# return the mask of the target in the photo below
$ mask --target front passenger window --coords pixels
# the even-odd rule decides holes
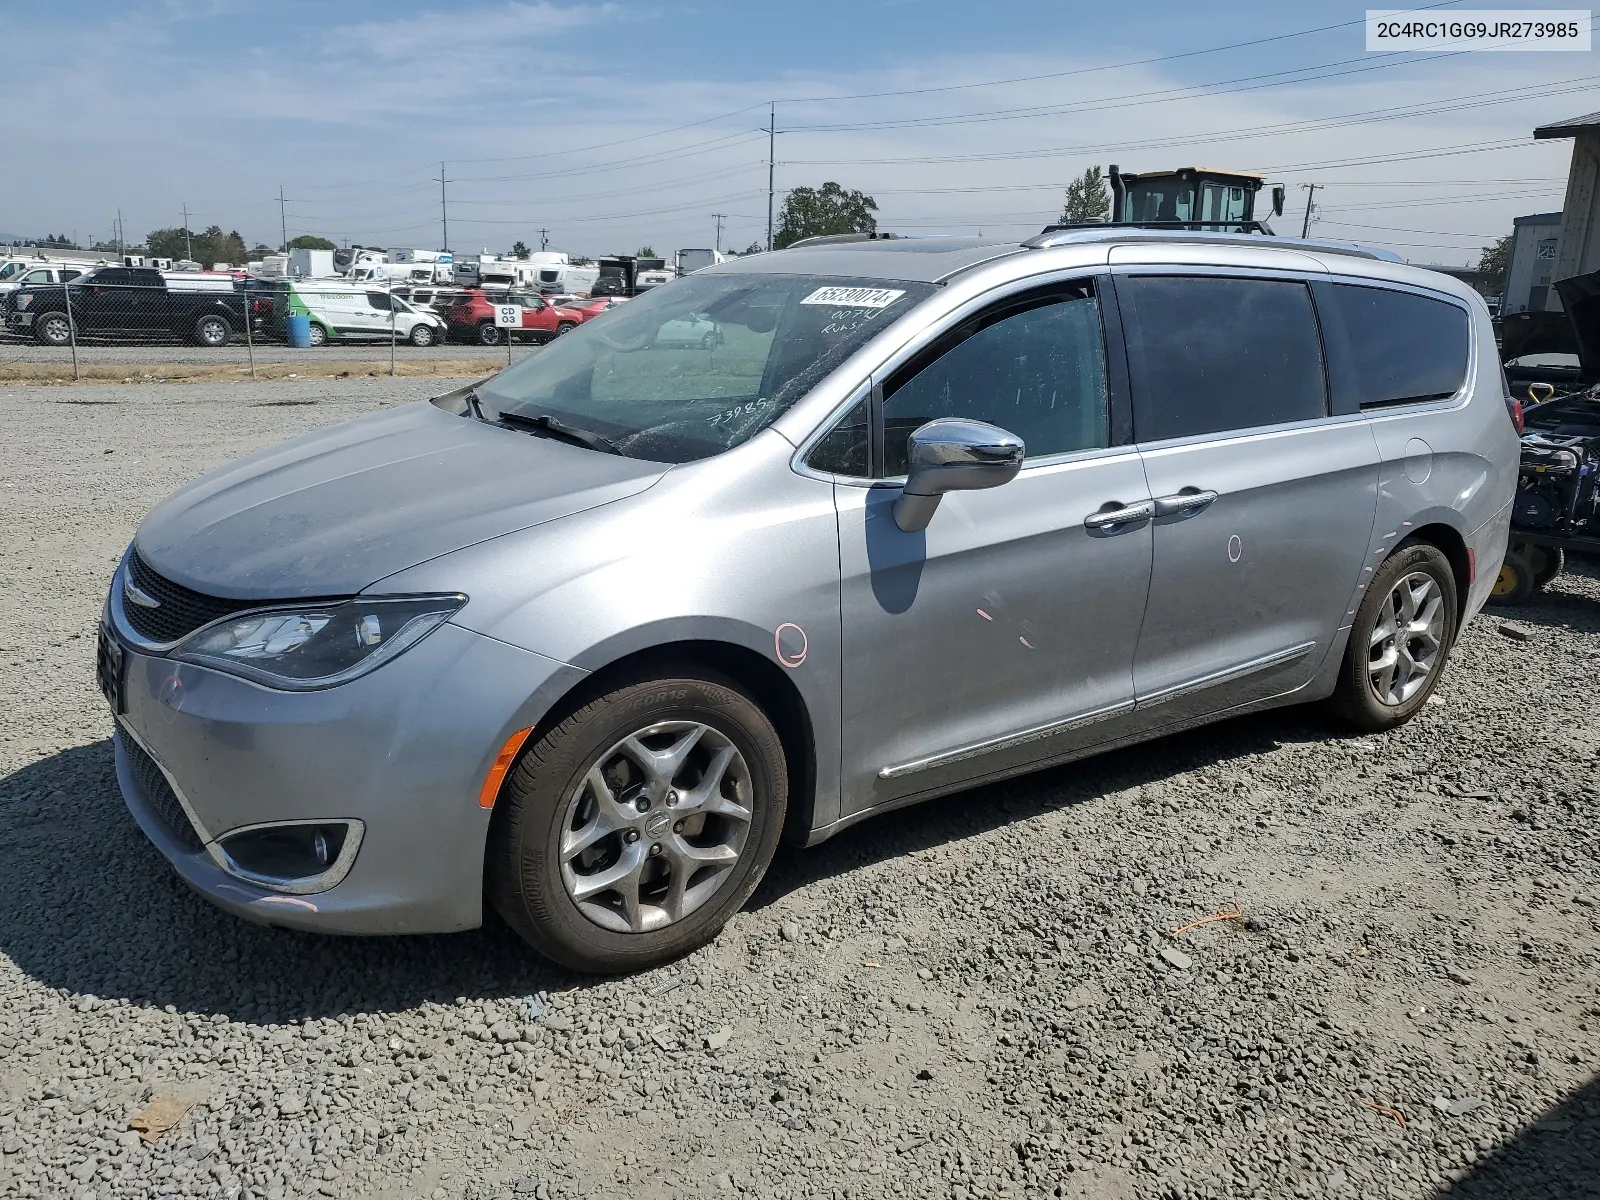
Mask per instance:
[[[884,388],[884,477],[893,478],[908,473],[908,435],[930,420],[947,417],[971,418],[997,426],[1023,438],[1029,459],[1109,445],[1109,418],[1104,349],[1098,301],[1090,284],[1077,284],[1023,297],[980,314],[945,334],[892,378]]]

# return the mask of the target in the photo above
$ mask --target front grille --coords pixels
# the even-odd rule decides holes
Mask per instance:
[[[124,733],[121,738],[129,763],[135,785],[145,805],[180,844],[191,853],[203,850],[203,844],[161,769],[155,761],[135,740]]]
[[[125,596],[121,598],[122,611],[131,627],[143,638],[156,643],[172,643],[215,619],[259,606],[262,602],[233,600],[214,597],[190,590],[165,578],[150,568],[135,550],[129,555],[128,571],[132,584],[159,603],[159,607],[151,608],[134,603]]]

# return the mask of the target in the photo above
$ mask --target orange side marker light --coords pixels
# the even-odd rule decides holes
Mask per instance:
[[[480,790],[479,801],[480,808],[491,809],[495,804],[504,778],[526,740],[534,730],[530,727],[515,732],[508,738],[492,765]]]

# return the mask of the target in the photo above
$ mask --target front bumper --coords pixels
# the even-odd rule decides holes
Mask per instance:
[[[483,863],[490,811],[479,807],[477,794],[502,744],[583,674],[577,669],[447,623],[396,659],[349,683],[320,692],[282,693],[226,674],[141,651],[123,641],[123,711],[117,715],[116,764],[119,787],[136,822],[190,886],[221,908],[252,921],[335,934],[449,933],[481,924]],[[263,887],[230,871],[216,842],[244,826],[307,820],[361,821],[365,832],[347,874],[329,890],[298,895]]]

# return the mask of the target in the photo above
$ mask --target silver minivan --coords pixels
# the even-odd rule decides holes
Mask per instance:
[[[99,636],[99,681],[115,712],[117,780],[135,819],[193,888],[240,917],[303,929],[365,934],[463,930],[481,923],[485,899],[538,950],[579,970],[625,971],[665,961],[710,939],[751,894],[782,839],[810,845],[883,811],[1251,710],[1323,700],[1368,731],[1398,726],[1428,700],[1460,631],[1485,600],[1505,548],[1519,449],[1485,304],[1458,281],[1342,245],[1107,228],[1049,232],[1024,244],[956,238],[824,241],[708,267],[619,307],[479,385],[303,436],[200,477],[150,513],[115,573]],[[722,336],[702,346],[669,335],[681,324],[714,324]]]

